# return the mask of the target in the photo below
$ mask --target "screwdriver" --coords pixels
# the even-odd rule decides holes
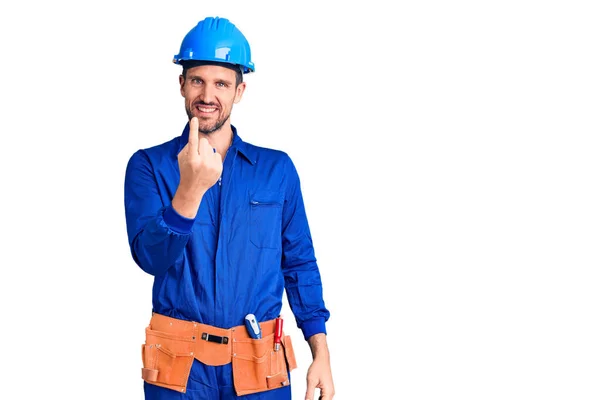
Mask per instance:
[[[282,333],[283,319],[279,315],[276,319],[275,323],[274,342],[275,351],[279,351],[281,342]]]

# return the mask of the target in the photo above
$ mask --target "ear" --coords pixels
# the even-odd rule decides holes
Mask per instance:
[[[246,87],[246,82],[243,82],[239,84],[236,89],[236,95],[235,93],[234,103],[238,103],[241,100]]]
[[[183,75],[179,75],[180,91],[181,94],[184,98],[185,96],[184,91],[185,77],[184,79]]]

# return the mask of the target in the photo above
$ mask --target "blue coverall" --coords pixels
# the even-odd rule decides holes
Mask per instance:
[[[226,329],[243,324],[245,315],[252,312],[260,322],[270,320],[280,315],[284,288],[297,326],[302,330],[305,340],[316,333],[326,333],[325,324],[330,317],[323,300],[321,281],[303,201],[299,177],[291,158],[285,152],[255,146],[242,141],[233,125],[233,140],[224,160],[222,177],[204,196],[195,219],[180,216],[171,205],[180,177],[177,155],[188,142],[189,122],[180,136],[162,144],[135,152],[127,164],[125,180],[125,206],[127,230],[132,256],[142,270],[154,276],[152,295],[152,311],[170,317],[203,323]],[[231,364],[216,367],[205,365],[195,359],[185,395],[144,382],[146,399],[237,399],[233,386]],[[290,386],[241,397],[250,399],[290,399],[290,390]]]

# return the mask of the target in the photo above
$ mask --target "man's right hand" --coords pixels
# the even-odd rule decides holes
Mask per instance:
[[[173,208],[181,215],[188,218],[194,218],[197,212],[204,193],[215,184],[221,175],[223,167],[221,155],[215,151],[206,138],[199,138],[198,125],[197,117],[193,117],[190,121],[189,138],[188,142],[178,155],[178,161],[180,172],[180,182],[172,202]]]

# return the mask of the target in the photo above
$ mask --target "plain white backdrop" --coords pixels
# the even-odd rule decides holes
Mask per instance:
[[[186,118],[176,79],[181,69],[170,62],[185,34],[204,16],[225,16],[238,26],[250,41],[256,67],[241,103],[234,108],[232,119],[244,140],[289,152],[298,168],[331,318],[327,325],[337,399],[467,400],[600,399],[600,257],[599,120],[600,100],[599,13],[593,1],[519,1],[322,2],[142,1],[62,2],[6,2],[0,7],[1,71],[2,268],[1,285],[2,399],[142,399],[140,347],[151,312],[151,279],[132,262],[127,243],[123,202],[123,183],[126,164],[132,152],[179,136]],[[292,373],[294,399],[303,399],[310,352],[285,307],[286,329],[294,338],[299,368]]]

